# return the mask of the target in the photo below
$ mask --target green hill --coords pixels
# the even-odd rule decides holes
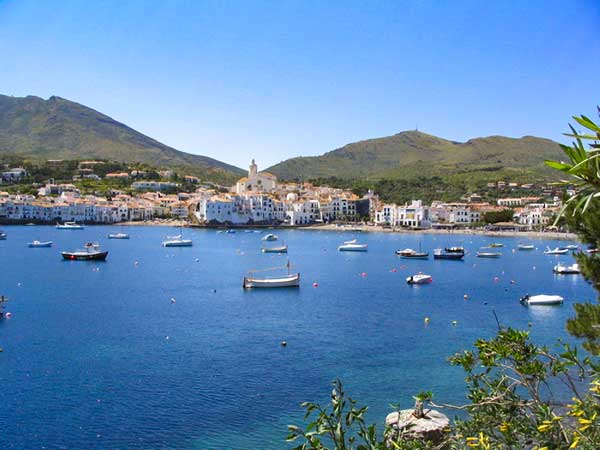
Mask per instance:
[[[452,176],[463,173],[485,174],[484,178],[497,179],[501,172],[504,177],[507,173],[523,178],[537,177],[547,179],[553,175],[553,171],[547,168],[542,162],[546,159],[560,159],[563,154],[557,143],[547,139],[528,136],[517,139],[499,136],[472,139],[464,143],[451,141],[416,131],[406,131],[392,136],[356,142],[317,157],[301,157],[289,159],[269,168],[268,171],[283,179],[311,179],[335,177],[341,179],[412,179],[424,176]]]
[[[140,133],[129,127],[101,113],[83,105],[58,97],[51,97],[47,100],[33,96],[23,98],[0,95],[0,153],[10,153],[26,157],[41,159],[83,159],[92,158],[116,161],[146,163],[158,167],[183,167],[206,179],[225,181],[232,181],[244,172],[240,169],[208,157],[181,152]]]

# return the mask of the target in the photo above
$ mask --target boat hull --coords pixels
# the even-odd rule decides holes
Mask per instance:
[[[464,254],[458,253],[448,253],[444,254],[434,254],[434,259],[439,260],[463,260],[464,256]]]
[[[52,242],[43,242],[41,243],[28,243],[28,247],[31,248],[47,248],[52,246]]]
[[[162,244],[165,247],[189,247],[193,246],[193,245],[192,241],[176,241],[178,242],[172,241],[167,241]]]
[[[260,279],[252,277],[244,277],[243,282],[243,289],[260,288],[274,288],[299,287],[300,281],[300,274],[295,274],[286,277],[274,278],[270,278]]]
[[[365,246],[366,247],[358,246],[339,246],[338,249],[339,251],[354,252],[367,252],[368,250],[369,249]]]
[[[561,305],[565,299],[557,295],[537,295],[535,296],[526,296],[520,299],[521,303],[526,306],[542,306]]]
[[[502,254],[498,253],[480,253],[478,252],[476,256],[480,258],[499,258],[503,255]]]
[[[78,253],[64,252],[60,253],[65,260],[95,260],[102,261],[106,260],[108,254],[108,250],[103,252],[93,253],[84,254],[86,253]]]
[[[288,249],[286,245],[285,247],[261,248],[263,249],[260,250],[264,253],[274,253],[278,254],[283,253],[288,253]]]
[[[397,253],[398,256],[403,259],[409,259],[426,260],[430,257],[428,253],[418,254],[405,254]]]
[[[109,234],[108,237],[110,239],[129,239],[129,235],[127,235]]]

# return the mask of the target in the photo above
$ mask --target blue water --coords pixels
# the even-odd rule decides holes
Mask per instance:
[[[541,250],[564,242],[535,240],[536,252],[510,252],[522,240],[466,236],[337,233],[300,230],[275,231],[290,246],[289,258],[304,280],[299,290],[245,291],[240,287],[245,270],[285,264],[286,256],[260,254],[260,233],[219,234],[212,230],[186,230],[184,234],[194,240],[194,248],[161,248],[160,243],[166,234],[177,234],[179,230],[159,227],[129,227],[130,240],[106,240],[115,227],[87,227],[82,231],[62,231],[49,227],[5,227],[9,240],[0,241],[0,292],[11,299],[5,308],[14,315],[0,324],[0,415],[0,449],[285,449],[286,424],[301,423],[300,401],[327,401],[331,381],[339,376],[353,397],[370,406],[367,419],[381,425],[393,402],[408,407],[417,391],[432,390],[439,402],[463,402],[463,372],[448,365],[447,356],[496,331],[494,310],[502,324],[531,329],[536,341],[549,343],[566,336],[564,321],[573,314],[572,303],[596,298],[592,288],[579,276],[554,276],[551,269],[557,261],[571,262],[573,257],[544,256]],[[395,249],[410,247],[432,251],[434,247],[463,244],[471,253],[495,240],[505,243],[502,259],[488,260],[467,256],[465,262],[400,260],[393,254]],[[97,240],[110,252],[106,263],[63,261],[58,251],[76,249],[89,240]],[[560,294],[567,300],[563,307],[522,308],[517,299],[526,293]],[[369,253],[341,253],[335,250],[342,241],[357,237],[369,245]],[[405,277],[420,270],[433,275],[432,285],[408,287]],[[55,241],[54,248],[28,249],[25,244],[34,239]]]

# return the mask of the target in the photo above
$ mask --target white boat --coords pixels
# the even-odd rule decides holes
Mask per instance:
[[[545,294],[531,296],[527,294],[519,300],[524,305],[532,306],[535,305],[555,305],[562,304],[564,300],[562,296],[556,295],[543,295]]]
[[[296,273],[294,274],[290,273],[290,264],[288,260],[287,265],[280,267],[276,267],[259,270],[249,271],[248,275],[243,278],[243,289],[256,288],[276,288],[295,287],[299,287],[300,281],[300,273]],[[287,268],[288,273],[286,275],[275,277],[259,277],[255,276],[256,273],[281,269]]]
[[[115,233],[113,234],[109,234],[108,237],[110,239],[129,239],[129,235],[124,233]]]
[[[364,252],[368,251],[368,245],[366,244],[352,243],[343,243],[345,244],[339,246],[338,249],[340,251]]]
[[[429,275],[421,273],[417,273],[419,274],[412,275],[406,278],[406,282],[409,284],[427,284],[432,282],[432,277]]]
[[[275,241],[279,238],[275,235],[270,233],[266,235],[261,239],[264,241]]]
[[[577,263],[575,263],[569,266],[559,263],[553,268],[553,272],[557,274],[577,274],[581,273],[579,266]]]
[[[477,257],[482,258],[498,258],[502,256],[502,253],[496,252],[477,252],[476,255]]]
[[[7,236],[6,232],[0,231],[0,240],[6,240]]]
[[[183,239],[179,238],[181,239],[173,239],[167,240],[162,242],[162,246],[167,247],[190,247],[194,244],[193,243],[191,239]]]
[[[54,242],[50,241],[42,242],[38,240],[34,240],[33,242],[28,243],[28,247],[33,248],[40,248],[51,247],[53,243]]]
[[[67,230],[82,230],[84,227],[80,225],[75,222],[65,222],[62,224],[58,224],[56,225],[56,229]]]
[[[579,246],[574,244],[571,244],[561,247],[562,249],[573,250],[578,250],[579,248]]]
[[[288,252],[288,248],[287,244],[282,246],[270,247],[264,247],[260,250],[264,253],[286,253]]]
[[[519,244],[517,247],[518,250],[533,250],[535,249],[534,245]]]
[[[569,249],[564,248],[560,248],[556,247],[555,249],[550,249],[548,246],[544,252],[544,254],[549,255],[561,255],[565,254],[569,252]]]

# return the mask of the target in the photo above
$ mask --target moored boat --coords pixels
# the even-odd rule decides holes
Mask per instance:
[[[559,248],[557,247],[553,249],[550,249],[548,246],[544,252],[544,254],[549,255],[563,255],[569,252],[569,249],[563,248]]]
[[[557,274],[577,274],[581,273],[581,271],[578,264],[576,263],[575,263],[571,265],[563,265],[562,263],[558,263],[553,269],[553,272]]]
[[[499,248],[504,247],[504,244],[500,243],[493,243],[488,246],[491,248]]]
[[[428,259],[429,255],[430,254],[426,252],[422,252],[411,249],[407,248],[409,249],[400,250],[396,250],[395,254],[401,257],[401,258],[408,259],[418,259],[422,260],[424,259]]]
[[[420,273],[407,277],[406,280],[407,284],[427,284],[432,282],[432,278],[430,275],[424,274],[420,272]]]
[[[482,258],[498,258],[502,256],[502,253],[496,252],[477,252],[476,255],[477,257]]]
[[[524,244],[518,244],[517,249],[521,251],[529,250],[533,250],[535,249],[534,245]]]
[[[193,243],[191,239],[188,239],[179,238],[175,239],[171,239],[163,241],[162,244],[163,247],[188,247],[193,246]]]
[[[33,242],[28,243],[28,247],[33,248],[44,248],[51,247],[53,243],[54,242],[50,241],[42,242],[38,240],[34,240]]]
[[[342,251],[361,252],[367,252],[368,250],[368,245],[366,244],[360,244],[355,242],[353,243],[345,243],[341,245],[338,247],[338,251]]]
[[[7,234],[4,232],[0,230],[0,240],[6,240],[7,238]]]
[[[129,239],[129,235],[125,233],[115,233],[113,234],[109,234],[108,237],[110,239]]]
[[[72,252],[61,252],[62,257],[66,260],[105,260],[109,252],[100,250],[99,244],[95,243],[87,243],[84,250],[79,250]]]
[[[574,250],[578,250],[579,248],[579,246],[575,244],[571,244],[561,247],[561,249]]]
[[[300,273],[290,273],[290,265],[289,260],[285,266],[269,268],[266,269],[249,271],[247,276],[243,277],[243,289],[258,288],[274,288],[299,287],[300,281]],[[287,268],[287,275],[268,277],[259,277],[255,276],[256,273],[277,270]]]
[[[65,230],[81,230],[84,228],[83,225],[77,224],[78,223],[71,221],[67,221],[69,222],[65,222],[62,224],[58,224],[56,225],[56,229]]]
[[[450,248],[443,249],[439,248],[434,250],[434,259],[441,260],[463,260],[464,256],[464,251],[451,250],[454,249],[458,249],[458,247],[454,247],[449,249]]]
[[[557,305],[562,304],[564,300],[562,296],[556,295],[547,295],[543,294],[531,296],[527,294],[519,300],[524,305],[530,306],[539,305]]]
[[[260,250],[264,253],[286,253],[288,252],[288,248],[287,244],[282,246],[270,247],[264,247]]]
[[[266,235],[261,239],[264,241],[275,241],[279,238],[277,236],[271,233],[270,233]]]

